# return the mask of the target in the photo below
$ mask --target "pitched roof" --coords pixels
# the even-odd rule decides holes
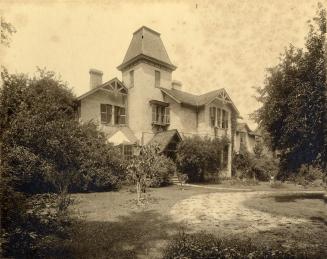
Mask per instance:
[[[254,131],[253,132],[250,128],[247,124],[248,123],[242,123],[238,122],[237,125],[236,131],[239,132],[246,132],[250,135],[256,136],[254,135],[260,136],[259,134]]]
[[[138,140],[131,129],[129,127],[125,126],[123,127],[119,126],[114,126],[112,127],[105,127],[101,130],[105,132],[105,133],[109,142],[113,142],[115,145],[120,144],[136,144]],[[120,137],[116,138],[112,138],[119,132],[123,133],[123,134],[125,138],[123,139]],[[118,143],[122,140],[124,140],[120,143]]]
[[[195,95],[190,93],[175,89],[160,88],[162,92],[166,94],[175,100],[176,102],[185,104],[197,107],[202,106],[208,104],[218,97],[219,99],[221,94],[222,95],[226,96],[227,100],[232,106],[238,115],[240,113],[239,112],[236,107],[231,100],[228,95],[224,88],[223,88],[209,92],[206,93],[201,95]]]
[[[149,59],[153,61],[153,62],[157,62],[175,71],[176,67],[172,63],[168,55],[166,50],[160,37],[160,33],[157,32],[145,26],[143,26],[133,33],[133,37],[130,44],[123,61],[121,65],[117,66],[120,71],[133,62],[141,58],[145,59]]]
[[[128,88],[124,85],[125,84],[118,79],[116,77],[92,89],[78,97],[77,96],[77,100],[81,100],[90,95],[100,90],[111,91],[119,91],[124,94],[127,94],[128,92]]]
[[[160,149],[160,151],[164,151],[165,149],[173,138],[174,138],[176,134],[177,136],[180,140],[182,139],[177,130],[176,129],[172,129],[172,130],[163,131],[156,134],[154,136],[148,143],[148,145],[151,144],[158,144]]]

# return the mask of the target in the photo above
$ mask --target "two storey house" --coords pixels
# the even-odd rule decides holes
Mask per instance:
[[[141,145],[146,145],[150,143],[158,143],[162,152],[174,159],[176,146],[182,139],[188,136],[226,137],[230,139],[230,143],[225,148],[221,158],[224,165],[225,176],[231,176],[231,163],[232,151],[237,128],[232,126],[233,118],[239,117],[239,112],[224,88],[197,95],[184,91],[181,82],[172,79],[173,72],[177,68],[171,61],[164,46],[159,33],[147,27],[143,26],[134,33],[123,61],[117,68],[122,74],[122,80],[115,78],[107,82],[102,83],[102,72],[94,69],[90,69],[90,90],[78,98],[80,119],[82,122],[92,120],[98,123],[100,128],[108,135],[108,141],[120,146],[123,155],[128,159],[133,153],[133,147]]]

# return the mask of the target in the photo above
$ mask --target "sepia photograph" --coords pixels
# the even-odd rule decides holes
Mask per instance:
[[[327,3],[323,0],[125,0],[0,0],[1,37],[0,52],[0,258],[134,259],[299,258],[327,259],[327,42],[326,21]]]

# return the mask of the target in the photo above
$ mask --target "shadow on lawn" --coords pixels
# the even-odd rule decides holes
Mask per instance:
[[[141,212],[134,212],[127,216],[121,216],[117,222],[80,221],[75,229],[72,242],[70,245],[71,257],[76,258],[135,258],[139,255],[143,255],[146,259],[150,251],[151,258],[160,255],[160,250],[168,239],[182,229],[181,225],[171,222],[169,217],[161,215],[154,211],[143,211]]]

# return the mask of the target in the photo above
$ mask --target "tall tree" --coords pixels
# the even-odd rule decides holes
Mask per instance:
[[[16,30],[13,25],[5,20],[4,17],[1,16],[0,19],[0,31],[1,29],[0,41],[1,45],[7,46],[7,48],[10,44],[11,39],[11,35],[16,32]]]
[[[267,75],[263,87],[257,89],[257,100],[262,103],[262,107],[257,110],[253,115],[260,127],[268,132],[272,149],[281,151],[281,172],[289,172],[297,170],[303,164],[316,164],[325,168],[327,159],[326,148],[326,142],[324,128],[326,121],[326,75],[325,48],[326,26],[326,9],[320,4],[318,8],[316,17],[309,22],[309,32],[306,38],[305,49],[296,48],[292,45],[285,50],[284,54],[282,54],[278,65],[267,70]]]

